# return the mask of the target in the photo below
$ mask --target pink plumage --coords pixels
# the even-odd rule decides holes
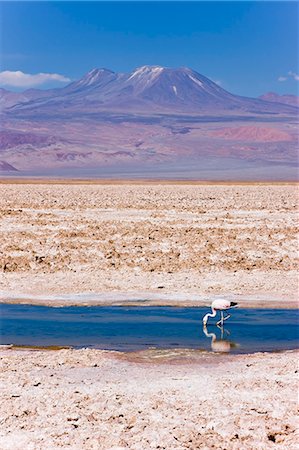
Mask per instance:
[[[223,321],[228,319],[231,316],[229,315],[224,318],[223,313],[223,311],[237,306],[237,303],[224,299],[218,299],[213,301],[211,305],[212,313],[209,313],[204,316],[203,320],[203,324],[206,325],[209,317],[215,317],[217,312],[217,311],[221,311],[221,320],[217,322],[217,326],[220,322],[223,326]]]
[[[218,300],[214,300],[211,305],[211,308],[217,310],[226,310],[230,308],[231,306],[231,302],[225,299],[216,299]]]

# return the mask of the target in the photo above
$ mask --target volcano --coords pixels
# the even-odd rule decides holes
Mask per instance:
[[[127,73],[117,73],[105,68],[91,70],[80,79],[62,88],[47,90],[30,89],[20,93],[11,93],[5,90],[0,91],[2,114],[2,129],[0,133],[1,173],[17,170],[18,176],[23,174],[55,176],[103,176],[174,177],[210,179],[296,179],[298,129],[297,124],[298,107],[291,105],[264,99],[243,97],[230,93],[206,77],[191,69],[185,67],[174,69],[157,66],[144,66]]]

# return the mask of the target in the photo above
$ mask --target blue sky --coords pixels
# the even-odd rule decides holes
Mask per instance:
[[[242,95],[257,96],[268,91],[297,94],[298,85],[298,2],[292,2],[100,2],[12,2],[1,2],[1,70],[0,81],[6,89],[18,90],[18,83],[27,88],[35,84],[39,87],[62,86],[69,80],[77,79],[94,67],[105,67],[117,71],[126,72],[142,65],[160,65],[170,67],[188,66],[216,81],[229,91]],[[52,81],[50,76],[38,77],[39,73],[52,74]],[[11,74],[18,71],[28,74],[27,78],[20,74]],[[14,87],[5,83],[13,79]]]

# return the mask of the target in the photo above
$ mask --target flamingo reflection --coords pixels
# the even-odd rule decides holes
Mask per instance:
[[[233,347],[234,349],[237,345],[237,344],[224,338],[224,334],[229,335],[229,331],[224,329],[223,327],[219,326],[218,327],[221,331],[220,336],[221,337],[217,339],[217,337],[215,333],[209,333],[206,325],[203,326],[203,331],[205,335],[206,336],[210,338],[211,338],[211,349],[213,352],[224,353],[229,353]]]

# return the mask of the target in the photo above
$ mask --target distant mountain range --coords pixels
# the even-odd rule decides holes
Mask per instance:
[[[277,103],[281,103],[291,105],[298,107],[299,107],[299,97],[295,95],[286,94],[282,95],[272,92],[270,92],[260,96],[259,98],[263,100]]]
[[[204,76],[188,68],[173,69],[156,66],[143,66],[130,73],[116,73],[107,69],[93,69],[79,80],[71,83],[67,86],[59,89],[45,90],[31,89],[19,94],[1,90],[1,103],[6,107],[13,107],[12,114],[27,114],[34,115],[36,111],[48,114],[57,113],[57,107],[62,114],[77,112],[82,113],[98,112],[104,110],[138,111],[170,113],[177,112],[191,113],[202,112],[211,114],[229,112],[242,114],[285,113],[292,113],[292,109],[274,104],[275,102],[294,105],[295,101],[292,96],[279,96],[275,94],[267,94],[257,99],[243,97],[231,94]]]
[[[57,174],[61,173],[84,175],[92,172],[95,177],[111,173],[156,174],[171,176],[182,172],[188,177],[192,171],[207,176],[214,171],[216,177],[222,165],[224,178],[232,169],[229,160],[250,174],[252,164],[256,175],[261,161],[270,164],[274,173],[273,166],[285,165],[289,174],[294,160],[294,147],[297,139],[295,122],[298,116],[298,97],[269,93],[255,99],[231,94],[206,77],[188,68],[171,69],[158,66],[143,66],[130,73],[116,73],[107,69],[93,69],[80,79],[62,88],[46,90],[30,89],[18,94],[1,88],[0,97],[2,128],[0,135],[0,172],[18,171],[22,173]]]

